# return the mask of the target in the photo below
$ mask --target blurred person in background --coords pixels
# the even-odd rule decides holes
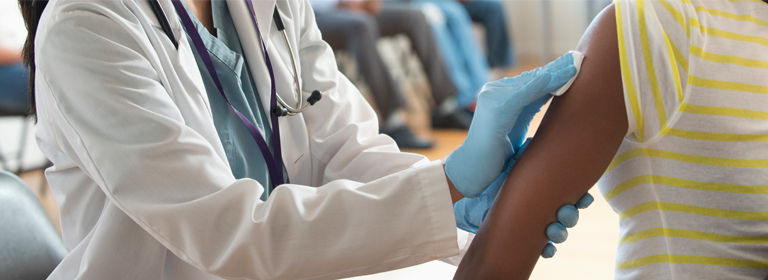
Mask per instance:
[[[490,80],[489,65],[480,47],[474,39],[472,27],[472,21],[465,7],[460,3],[456,1],[432,0],[412,0],[416,5],[425,9],[443,57],[450,70],[452,79],[459,90],[457,96],[458,106],[472,112],[475,106],[477,93],[484,84]]]
[[[0,115],[17,114],[22,115],[28,112],[27,90],[28,74],[22,63],[21,51],[26,37],[26,30],[16,1],[0,1]]]
[[[316,15],[316,20],[325,40],[336,50],[343,49],[351,53],[356,60],[362,76],[371,88],[373,97],[385,123],[384,132],[391,133],[396,141],[403,124],[397,110],[405,105],[405,99],[401,89],[392,76],[377,49],[376,41],[382,36],[404,35],[408,37],[414,51],[419,59],[428,80],[436,108],[433,113],[433,123],[436,127],[468,129],[472,117],[456,106],[456,96],[459,91],[453,81],[450,71],[444,61],[426,16],[420,7],[390,1],[368,0],[310,0]]]
[[[472,21],[480,24],[484,27],[487,59],[490,67],[504,70],[512,67],[516,65],[513,46],[508,31],[508,26],[503,4],[497,0],[458,0],[465,8]]]

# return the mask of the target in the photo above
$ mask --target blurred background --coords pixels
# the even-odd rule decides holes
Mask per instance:
[[[471,120],[476,92],[485,82],[536,68],[574,48],[593,17],[608,4],[610,0],[365,0],[342,1],[334,0],[309,0],[314,7],[319,28],[335,52],[340,70],[356,84],[380,117],[381,132],[391,135],[405,151],[423,154],[434,160],[442,159],[462,143]],[[48,163],[34,142],[34,121],[26,112],[26,76],[20,64],[20,51],[26,33],[14,0],[0,0],[0,168],[18,174],[38,197],[54,225],[58,226],[58,213],[56,203],[44,179],[43,172]],[[596,203],[581,213],[581,221],[570,233],[568,242],[559,245],[555,258],[540,260],[531,279],[613,279],[614,260],[618,234],[618,218],[594,188]],[[439,260],[418,266],[355,279],[451,279],[456,268]],[[541,118],[540,114],[533,124],[534,131]]]

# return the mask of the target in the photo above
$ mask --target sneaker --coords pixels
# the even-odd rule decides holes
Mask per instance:
[[[407,126],[403,125],[384,133],[392,137],[397,144],[400,148],[409,149],[428,149],[434,147],[434,142],[421,139],[414,134]]]
[[[433,117],[432,124],[433,127],[436,128],[457,129],[468,130],[470,126],[472,119],[472,114],[465,110],[460,109],[456,109],[448,113]]]

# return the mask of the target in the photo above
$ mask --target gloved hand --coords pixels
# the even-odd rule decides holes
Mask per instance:
[[[523,153],[529,141],[526,141],[523,145],[517,146],[515,155],[508,160],[501,175],[497,177],[487,189],[477,197],[471,198],[464,198],[458,201],[454,205],[454,211],[457,227],[469,232],[476,233],[494,202],[505,180],[515,163]],[[563,205],[557,212],[557,217],[558,221],[549,225],[546,230],[546,235],[550,240],[541,253],[542,257],[546,258],[550,258],[555,255],[556,249],[553,243],[560,243],[564,242],[568,234],[566,228],[570,228],[576,225],[579,217],[578,209],[583,209],[589,206],[595,200],[588,192],[579,201],[576,205]]]
[[[546,234],[549,240],[550,240],[542,251],[541,255],[545,258],[550,258],[554,256],[556,249],[553,243],[562,243],[567,239],[568,233],[566,228],[571,228],[575,226],[578,220],[578,209],[586,209],[595,199],[588,193],[583,196],[580,199],[575,205],[568,204],[561,207],[556,213],[558,221],[549,225],[546,230]]]
[[[499,176],[508,158],[513,155],[513,143],[519,145],[526,133],[530,121],[541,106],[551,98],[549,94],[566,84],[577,72],[573,54],[569,53],[542,67],[511,78],[505,78],[488,83],[482,88],[478,97],[477,107],[467,136],[464,143],[446,158],[445,163],[446,174],[459,192],[466,197],[474,197],[479,195]]]

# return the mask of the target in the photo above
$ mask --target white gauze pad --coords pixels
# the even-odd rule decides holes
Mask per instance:
[[[569,52],[573,55],[573,63],[576,69],[576,73],[573,78],[572,78],[564,85],[554,92],[552,94],[555,96],[560,96],[564,94],[571,86],[580,73],[581,65],[583,61],[584,57],[584,54],[578,51],[573,50]]]

